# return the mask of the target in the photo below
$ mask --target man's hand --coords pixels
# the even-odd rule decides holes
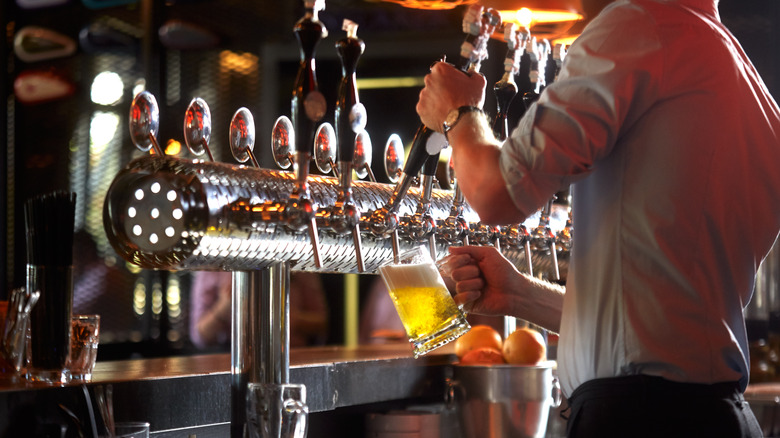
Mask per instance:
[[[455,295],[455,301],[471,312],[487,315],[507,315],[511,310],[511,297],[518,294],[521,284],[521,275],[512,264],[493,247],[487,246],[464,246],[462,247],[450,247],[450,254],[439,264],[442,275],[451,280],[449,287],[454,283]]]
[[[481,74],[477,73],[466,74],[448,63],[438,62],[432,65],[430,73],[424,77],[425,87],[421,90],[416,108],[422,122],[429,128],[437,132],[442,132],[443,123],[449,111],[467,105],[482,108],[485,98],[485,90],[486,80]]]
[[[559,332],[563,302],[564,290],[561,286],[540,280],[521,273],[496,248],[488,246],[449,247],[450,254],[439,262],[439,268],[450,290],[455,292],[454,299],[458,305],[463,305],[467,311],[484,315],[508,315],[527,320],[554,332]]]

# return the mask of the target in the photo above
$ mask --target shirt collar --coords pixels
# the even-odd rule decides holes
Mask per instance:
[[[682,5],[701,12],[705,14],[713,17],[719,20],[718,5],[719,0],[666,0],[668,1]]]

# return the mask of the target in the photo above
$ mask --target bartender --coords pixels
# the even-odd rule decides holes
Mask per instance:
[[[558,80],[546,88],[503,145],[496,140],[482,110],[486,80],[478,74],[466,75],[444,62],[433,65],[416,108],[425,125],[447,135],[462,192],[483,221],[494,224],[520,223],[557,193],[572,184],[574,238],[566,289],[522,275],[492,247],[454,247],[442,270],[455,281],[456,299],[476,313],[513,315],[560,333],[558,372],[569,406],[568,437],[761,437],[759,424],[742,396],[749,379],[748,345],[742,311],[751,298],[756,270],[778,236],[780,195],[780,110],[734,36],[720,22],[716,0],[617,0],[599,13],[570,47]]]

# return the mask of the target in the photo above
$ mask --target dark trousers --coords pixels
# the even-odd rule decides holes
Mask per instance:
[[[739,390],[737,383],[699,384],[673,382],[659,377],[639,375],[614,378],[596,379],[585,383],[575,390],[569,399],[569,420],[567,426],[567,438],[668,438],[672,437],[689,438],[758,438],[764,436],[756,418]]]

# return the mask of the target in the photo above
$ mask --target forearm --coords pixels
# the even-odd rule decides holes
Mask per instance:
[[[494,137],[486,117],[478,112],[463,114],[461,121],[447,133],[452,150],[455,172],[459,186],[469,204],[479,215],[482,221],[489,224],[504,224],[521,222],[525,219],[513,203],[500,170],[499,161],[501,149],[500,143]]]
[[[511,315],[533,323],[555,333],[559,333],[565,291],[565,287],[535,278],[522,273],[519,280],[522,284],[518,289],[522,289],[522,293],[516,294],[512,300],[511,309]]]

